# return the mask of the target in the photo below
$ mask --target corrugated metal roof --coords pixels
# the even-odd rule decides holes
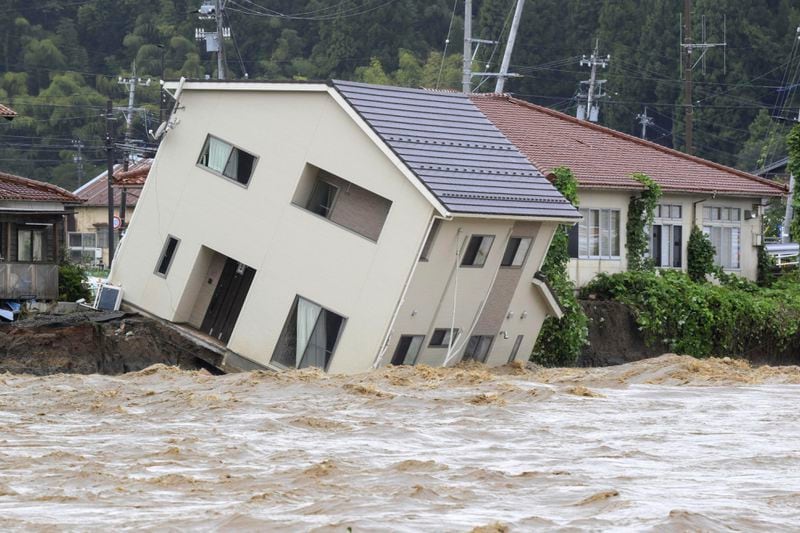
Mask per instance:
[[[447,209],[453,213],[513,216],[579,218],[579,214],[554,187],[487,118],[465,94],[373,85],[333,80],[332,84],[353,108]]]

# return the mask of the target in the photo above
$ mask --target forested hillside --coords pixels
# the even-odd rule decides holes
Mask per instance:
[[[134,60],[138,77],[152,77],[155,83],[137,90],[137,104],[147,110],[136,114],[135,136],[142,141],[158,121],[159,78],[216,76],[216,61],[195,38],[195,28],[212,29],[210,21],[197,20],[201,0],[1,0],[3,20],[0,32],[0,102],[9,104],[21,115],[12,122],[0,123],[0,169],[76,188],[78,181],[73,140],[83,141],[86,179],[103,167],[104,106],[110,96],[118,107],[127,104],[126,88],[117,83],[117,76],[130,76]],[[299,79],[343,78],[411,86],[459,88],[463,17],[463,0],[228,0],[226,12],[234,40],[227,43],[227,62],[230,78]],[[527,0],[511,70],[522,75],[508,82],[506,89],[516,96],[574,114],[579,81],[588,79],[588,69],[579,65],[580,56],[589,53],[598,38],[601,55],[611,54],[610,66],[601,73],[608,96],[601,102],[600,123],[638,136],[640,129],[636,117],[646,107],[656,123],[647,130],[647,138],[679,149],[684,145],[679,16],[684,4],[679,0]],[[788,127],[772,115],[796,116],[800,98],[795,98],[800,66],[796,29],[800,21],[800,4],[791,0],[694,0],[695,41],[699,41],[705,16],[708,42],[722,41],[723,14],[727,25],[727,53],[713,48],[695,70],[695,152],[705,157],[748,170],[786,154],[782,139]],[[474,37],[504,41],[515,0],[474,0]],[[497,70],[502,53],[502,44],[481,46],[475,62],[476,70]],[[492,91],[495,81],[475,79],[476,91]],[[123,116],[117,112],[116,135],[121,139]]]

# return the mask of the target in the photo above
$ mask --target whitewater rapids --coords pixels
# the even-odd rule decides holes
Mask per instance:
[[[726,359],[699,360],[670,355],[637,363],[604,369],[531,369],[507,367],[490,371],[478,365],[451,369],[395,367],[359,376],[329,376],[310,370],[281,374],[257,372],[218,376],[157,365],[137,373],[122,375],[0,376],[0,526],[4,530],[82,530],[165,529],[180,530],[407,531],[653,530],[662,531],[797,530],[800,526],[800,367],[751,368],[744,362]]]

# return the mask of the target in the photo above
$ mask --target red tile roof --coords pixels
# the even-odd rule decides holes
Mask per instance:
[[[107,175],[106,171],[74,191],[75,194],[84,200],[84,206],[91,207],[108,206]],[[138,200],[140,192],[138,189],[128,189],[126,197],[126,205],[129,207],[134,207]],[[113,187],[114,199],[115,205],[120,206],[122,187]],[[120,174],[122,166],[118,164],[115,168],[115,174]]]
[[[786,186],[726,166],[693,156],[555,111],[504,95],[473,95],[472,100],[481,110],[529,159],[541,171],[547,175],[554,167],[567,166],[572,170],[581,188],[616,189],[635,190],[643,187],[629,176],[638,171],[649,175],[667,192],[716,193],[751,197],[778,196],[786,193]]]
[[[0,171],[0,200],[44,202],[59,202],[73,204],[80,204],[83,200],[66,190],[51,184],[6,173]]]
[[[17,113],[12,109],[11,108],[4,105],[0,104],[0,117],[6,118],[8,119],[12,119],[17,116]]]
[[[113,181],[114,185],[129,187],[142,187],[145,183],[153,162],[152,157],[140,160],[134,164],[126,171],[119,170],[115,171]]]

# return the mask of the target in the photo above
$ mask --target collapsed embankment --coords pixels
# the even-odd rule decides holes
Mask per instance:
[[[89,374],[95,373],[116,374],[140,370],[157,363],[178,366],[185,369],[213,368],[198,356],[208,359],[217,355],[202,353],[203,349],[157,322],[140,316],[121,313],[102,313],[87,311],[62,316],[52,315],[42,315],[12,323],[0,323],[0,372],[22,373],[37,375],[64,373]]]

